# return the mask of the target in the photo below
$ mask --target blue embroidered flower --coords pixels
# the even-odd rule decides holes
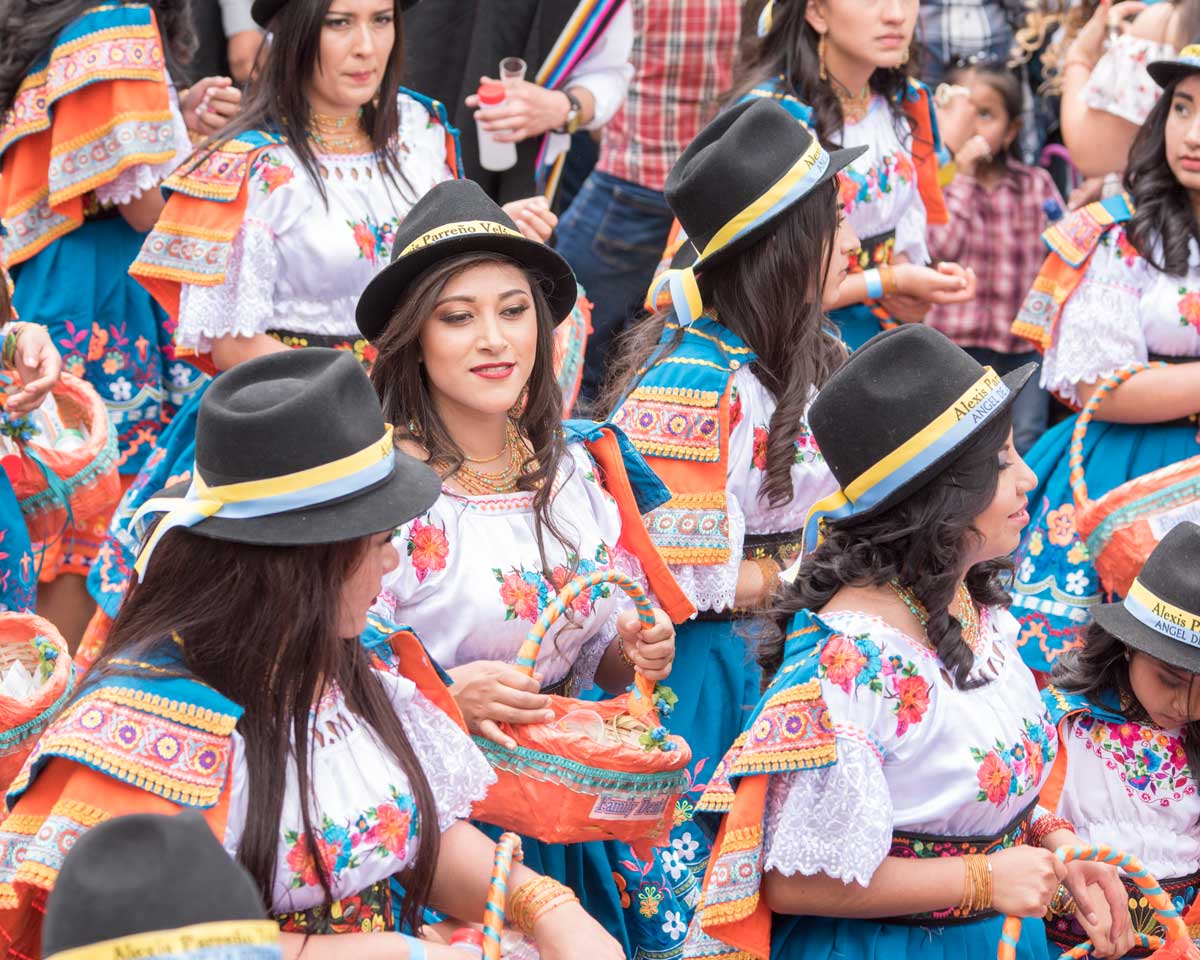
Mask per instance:
[[[859,636],[855,641],[857,647],[866,659],[862,670],[855,679],[856,684],[861,686],[868,683],[879,674],[882,665],[880,648],[872,640],[865,636]]]

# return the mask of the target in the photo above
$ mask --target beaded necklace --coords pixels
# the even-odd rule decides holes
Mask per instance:
[[[359,155],[373,152],[372,141],[361,124],[362,108],[354,114],[347,116],[328,116],[313,112],[310,119],[311,127],[309,134],[318,147],[320,152],[327,154]]]
[[[503,453],[507,453],[508,459],[503,469],[495,473],[476,470],[464,463],[459,465],[452,477],[468,494],[478,495],[510,493],[516,490],[518,481],[524,473],[524,446],[515,424],[511,420],[507,423],[505,446]],[[489,460],[499,459],[500,454]],[[470,461],[474,462],[491,462],[489,461]]]
[[[869,84],[864,86],[859,94],[853,95],[843,91],[838,83],[834,86],[837,97],[842,108],[844,123],[850,125],[860,122],[868,113],[872,96],[872,92]]]
[[[956,589],[959,610],[957,617],[961,626],[963,639],[974,653],[978,654],[980,635],[980,619],[978,610],[965,583],[960,581]],[[930,617],[926,608],[910,589],[900,584],[898,580],[894,579],[887,584],[894,594],[899,598],[922,627],[927,627]]]

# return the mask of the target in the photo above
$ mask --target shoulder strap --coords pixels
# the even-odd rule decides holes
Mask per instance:
[[[807,127],[811,126],[812,108],[786,89],[782,76],[773,80],[765,81],[750,90],[739,99],[739,104],[755,99],[772,99],[787,110],[794,118]]]
[[[926,210],[927,222],[933,224],[947,224],[949,218],[941,188],[941,168],[950,161],[949,153],[942,143],[928,87],[911,78],[903,97],[903,108],[913,125],[912,155],[917,174],[918,189]]]

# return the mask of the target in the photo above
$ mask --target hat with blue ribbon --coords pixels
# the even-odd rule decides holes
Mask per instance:
[[[1094,606],[1092,613],[1095,622],[1128,646],[1146,653],[1170,665],[1200,674],[1200,526],[1190,521],[1182,521],[1168,531],[1151,553],[1122,601]]]
[[[1147,65],[1147,71],[1155,82],[1163,88],[1187,76],[1200,73],[1200,41],[1196,41],[1182,48],[1176,58],[1153,61]]]
[[[216,539],[263,545],[307,545],[351,540],[388,530],[425,512],[440,495],[440,478],[422,462],[395,450],[392,426],[384,421],[375,391],[352,353],[322,348],[307,348],[274,353],[239,364],[217,378],[202,398],[197,419],[194,472],[190,482],[172,487],[144,503],[133,519],[136,530],[152,515],[164,515],[143,544],[134,568],[141,577],[166,532],[181,528]]]
[[[805,551],[817,546],[823,522],[870,516],[905,498],[952,462],[955,454],[981,429],[1010,407],[1037,366],[1031,362],[1003,376],[980,364],[940,332],[921,324],[910,324],[880,333],[863,345],[827,382],[809,407],[808,422],[818,447],[841,489],[816,503],[809,512],[804,531]]]
[[[813,133],[796,121],[787,110],[771,100],[755,99],[729,108],[705,127],[685,150],[667,178],[664,193],[697,255],[691,266],[667,271],[655,279],[650,300],[655,303],[662,288],[667,288],[678,322],[686,327],[704,312],[696,274],[739,253],[777,228],[779,218],[865,151],[866,147],[825,151]]]

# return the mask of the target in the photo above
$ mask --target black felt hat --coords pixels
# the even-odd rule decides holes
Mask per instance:
[[[699,256],[692,266],[697,272],[730,256],[771,232],[777,218],[863,153],[866,146],[825,152],[813,134],[780,105],[766,98],[743,102],[721,113],[694,138],[669,173],[664,189],[665,197]],[[721,240],[717,249],[704,253],[715,239]],[[744,226],[729,227],[737,219],[746,219]]]
[[[268,29],[271,19],[292,0],[254,0],[251,9],[251,17],[262,29]],[[402,12],[413,6],[420,0],[401,0],[400,4]]]
[[[1176,667],[1200,674],[1200,526],[1185,520],[1169,530],[1150,554],[1122,602],[1103,604],[1093,608],[1092,615],[1095,622],[1123,643]]]
[[[223,956],[235,957],[239,946],[258,946],[254,956],[264,956],[263,948],[279,942],[278,928],[267,917],[258,889],[250,875],[231,859],[199,812],[187,811],[178,815],[136,814],[109,819],[84,833],[66,856],[47,901],[42,931],[42,951],[47,960],[81,948],[103,944],[112,948],[104,954],[119,957],[189,955],[185,945],[190,937],[193,949],[199,941],[227,948]]]
[[[815,524],[821,520],[869,516],[903,499],[948,464],[976,431],[1008,409],[1037,366],[1031,362],[1002,377],[985,368],[940,332],[921,324],[911,324],[880,333],[863,345],[828,381],[811,404],[807,418],[818,447],[842,490],[814,506],[806,526],[806,543],[815,542]]]
[[[176,517],[195,534],[222,540],[257,544],[296,545],[338,542],[368,536],[399,525],[426,511],[440,495],[440,479],[425,464],[396,450],[371,383],[352,353],[322,348],[307,348],[273,353],[238,364],[218,377],[203,396],[198,413],[195,448],[195,475],[191,484],[178,484],[145,504],[139,513],[166,513],[148,544],[151,551],[157,535]],[[204,504],[207,489],[235,486],[238,501],[199,521],[193,516]]]
[[[462,179],[439,182],[414,205],[396,231],[391,264],[372,279],[360,298],[356,310],[356,322],[364,337],[372,341],[384,331],[395,307],[411,283],[438,261],[465,253],[492,252],[504,255],[540,275],[555,322],[559,322],[572,312],[578,296],[576,281],[568,262],[552,248],[523,236],[509,216],[474,181]]]
[[[1176,58],[1154,61],[1148,64],[1146,69],[1152,78],[1160,87],[1164,88],[1176,81],[1188,76],[1200,73],[1200,39],[1182,48]]]

